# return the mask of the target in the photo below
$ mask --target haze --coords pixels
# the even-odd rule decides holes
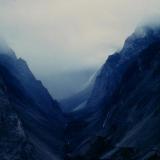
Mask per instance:
[[[0,35],[3,36],[19,57],[21,57],[25,59],[36,76],[41,80],[46,75],[61,73],[92,68],[99,68],[104,62],[109,54],[113,53],[116,50],[121,48],[126,37],[134,30],[136,26],[144,22],[159,16],[160,10],[160,0],[82,0],[8,0],[0,0]]]

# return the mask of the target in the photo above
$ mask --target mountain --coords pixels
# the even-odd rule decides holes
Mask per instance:
[[[37,154],[39,158],[38,159],[52,160],[55,159],[55,160],[63,157],[64,137],[64,132],[66,121],[57,101],[52,99],[46,88],[43,86],[41,82],[34,77],[27,64],[23,59],[17,58],[14,52],[10,48],[4,49],[0,49],[0,76],[3,80],[5,85],[0,86],[7,89],[7,94],[4,95],[8,98],[8,109],[12,113],[7,113],[5,121],[7,121],[8,125],[11,123],[18,125],[14,126],[9,134],[12,134],[12,130],[14,130],[13,132],[17,133],[17,137],[20,143],[28,139],[28,142],[31,143]],[[17,150],[15,154],[19,154],[21,150]],[[15,143],[14,148],[20,147]],[[2,101],[5,101],[5,97],[2,97]],[[23,128],[22,130],[20,124],[22,124]],[[7,149],[11,149],[12,152],[12,148],[7,147]],[[18,158],[21,160],[26,158]],[[4,111],[5,113],[5,107],[3,107]],[[12,137],[11,141],[14,140]],[[13,117],[13,122],[11,121]],[[28,158],[29,160],[32,158]],[[6,139],[5,137],[2,138]],[[0,153],[1,156],[1,150]]]
[[[158,125],[160,122],[159,108],[160,102],[160,58],[160,27],[144,27],[142,28],[138,28],[126,41],[121,51],[111,55],[103,66],[100,73],[97,77],[92,91],[85,106],[81,110],[68,115],[69,117],[69,122],[66,131],[66,138],[68,142],[66,146],[66,154],[68,159],[72,160],[96,160],[100,159],[105,160],[149,160],[153,159],[156,160],[160,159],[160,137],[159,135],[160,131]]]
[[[160,119],[160,27],[143,27],[137,29],[125,42],[123,48],[119,51],[108,57],[107,61],[87,85],[77,94],[64,102],[62,104],[68,106],[63,110],[68,112],[64,113],[61,111],[60,104],[50,96],[47,90],[40,81],[36,79],[30,70],[26,62],[22,58],[17,58],[14,52],[8,47],[4,45],[0,46],[0,130],[0,159],[9,160],[95,160],[160,160],[160,131],[159,127]]]

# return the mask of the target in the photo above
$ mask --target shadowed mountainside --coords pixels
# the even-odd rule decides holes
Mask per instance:
[[[25,61],[21,59],[17,59],[17,58],[12,50],[8,49],[7,52],[1,51],[0,54],[0,75],[5,83],[5,87],[7,90],[7,95],[9,103],[12,104],[12,107],[18,118],[17,123],[22,122],[23,126],[23,132],[27,135],[29,140],[38,154],[39,158],[45,159],[47,160],[58,159],[58,157],[63,157],[64,135],[64,130],[66,123],[64,116],[60,109],[59,105],[56,101],[52,99],[48,92],[43,86],[41,82],[35,79],[35,78],[29,69]],[[12,147],[18,147],[17,145]]]
[[[68,114],[70,120],[67,131],[68,144],[66,147],[66,151],[69,159],[95,160],[100,159],[107,160],[105,159],[114,160],[130,160],[128,159],[136,160],[160,159],[159,154],[160,137],[159,135],[160,131],[158,125],[160,121],[159,117],[160,93],[160,28],[144,27],[146,28],[141,28],[130,36],[125,42],[124,46],[121,51],[110,56],[106,62],[97,78],[91,94],[85,106],[81,110]]]

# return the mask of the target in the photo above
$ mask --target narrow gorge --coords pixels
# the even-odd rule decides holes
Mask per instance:
[[[122,49],[109,56],[104,65],[94,75],[86,87],[80,92],[69,98],[59,102],[52,98],[47,90],[40,81],[36,79],[30,70],[26,62],[22,58],[17,58],[13,50],[8,47],[7,49],[0,49],[0,159],[3,160],[160,160],[160,130],[159,126],[160,120],[160,27],[145,26],[139,28],[130,36],[126,40]]]

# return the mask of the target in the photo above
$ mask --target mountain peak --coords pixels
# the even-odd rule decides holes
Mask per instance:
[[[135,29],[135,35],[137,35],[137,37],[142,37],[154,35],[156,37],[160,37],[160,24],[145,24],[147,25],[140,26]]]
[[[121,51],[121,55],[123,56],[123,59],[129,58],[133,56],[137,53],[137,54],[143,50],[147,46],[153,43],[158,40],[160,40],[160,25],[156,24],[158,25],[146,25],[139,27],[137,27],[133,33],[126,39],[123,47]]]

